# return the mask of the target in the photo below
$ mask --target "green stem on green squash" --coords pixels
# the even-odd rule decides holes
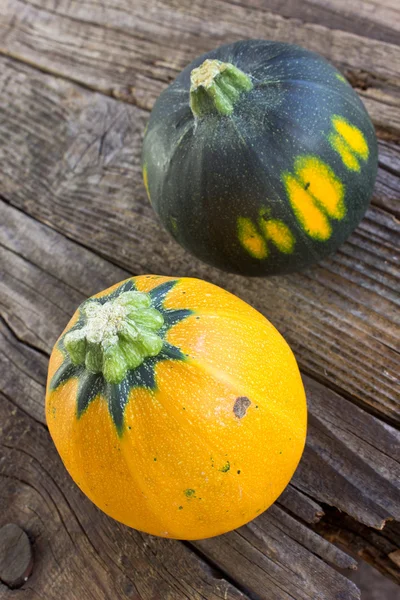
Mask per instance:
[[[191,109],[195,117],[200,117],[210,114],[230,115],[233,111],[234,105],[239,97],[243,92],[250,91],[253,87],[250,77],[242,71],[230,63],[224,63],[220,61],[207,59],[199,67],[192,70],[191,75],[190,102]]]
[[[162,349],[163,341],[156,332],[161,328],[164,322],[162,314],[151,306],[151,300],[149,294],[133,291],[121,293],[117,298],[102,304],[90,301],[81,309],[85,318],[85,323],[81,328],[68,332],[64,338],[64,345],[74,365],[84,365],[87,370],[93,373],[102,373],[108,383],[120,383],[124,378],[128,370],[135,369],[149,356],[156,356]]]

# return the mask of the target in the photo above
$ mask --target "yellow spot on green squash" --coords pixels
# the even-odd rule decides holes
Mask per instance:
[[[248,252],[252,256],[258,259],[262,259],[266,257],[268,253],[267,246],[265,241],[258,231],[256,227],[249,218],[239,217],[237,222],[238,234],[238,238],[241,244]]]
[[[330,143],[334,149],[338,152],[345,166],[350,170],[356,171],[360,171],[360,164],[358,160],[342,137],[339,134],[331,133],[328,138]]]
[[[260,220],[260,226],[266,238],[272,242],[282,253],[288,254],[292,252],[295,244],[295,239],[288,226],[280,220],[274,219],[266,220],[262,217]]]
[[[339,116],[334,116],[332,119],[332,124],[335,129],[342,137],[351,149],[364,160],[367,160],[369,155],[369,151],[367,143],[363,134],[360,129],[349,123],[343,118]]]
[[[335,130],[329,135],[328,139],[331,145],[339,154],[344,164],[349,170],[360,171],[361,167],[358,159],[367,160],[369,155],[369,149],[365,138],[362,132],[356,126],[352,125],[341,116],[335,115],[332,118],[332,124]]]
[[[329,166],[317,158],[310,156],[297,159],[295,165],[295,172],[302,183],[308,194],[312,196],[317,204],[324,209],[329,217],[340,220],[344,217],[346,211],[343,196],[343,185]]]
[[[284,176],[284,181],[287,193],[292,207],[296,217],[304,230],[310,237],[323,241],[328,239],[331,234],[331,227],[327,217],[316,204],[314,199],[304,188],[304,186],[292,175],[287,172]]]
[[[310,237],[322,241],[329,239],[332,232],[329,218],[340,220],[345,216],[346,210],[344,202],[344,186],[330,167],[318,158],[313,156],[297,157],[294,167],[294,174],[284,173],[283,179],[291,206],[301,226]]]
[[[345,83],[348,83],[346,79],[342,74],[338,73],[336,73],[336,78],[341,81]]]
[[[149,200],[151,203],[151,199],[149,191],[148,180],[147,165],[144,165],[143,168],[143,180],[144,184],[147,194]]]

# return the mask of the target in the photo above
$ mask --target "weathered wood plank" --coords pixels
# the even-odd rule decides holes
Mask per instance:
[[[35,545],[33,573],[24,588],[26,596],[58,600],[67,596],[69,600],[105,600],[118,599],[153,600],[157,598],[187,600],[221,599],[244,600],[247,597],[180,542],[151,537],[123,526],[99,511],[80,491],[67,474],[63,467],[46,429],[14,407],[5,396],[0,395],[0,420],[2,427],[0,443],[1,517],[4,522],[18,523],[29,534]],[[0,598],[19,598],[20,594],[0,588]]]
[[[400,13],[398,3],[394,0],[385,0],[381,2],[374,0],[353,0],[349,2],[345,0],[304,0],[300,3],[296,0],[246,0],[246,6],[279,14],[286,18],[296,18],[303,22],[319,24],[331,29],[337,29],[392,43],[399,44],[400,35]],[[238,0],[228,0],[234,4],[244,4]]]
[[[378,137],[381,133],[381,130],[392,132],[396,137],[397,141],[399,140],[400,126],[400,102],[397,96],[393,97],[389,93],[376,90],[372,88],[365,91],[357,89],[364,104],[367,109],[372,121],[377,129]]]
[[[388,143],[383,140],[379,142],[379,168],[376,182],[373,202],[377,205],[399,218],[400,216],[400,146],[392,143]]]
[[[95,89],[149,109],[164,86],[194,57],[219,45],[243,38],[263,38],[298,43],[323,54],[351,77],[366,73],[369,78],[369,90],[364,90],[365,102],[377,125],[400,133],[400,124],[398,100],[399,92],[400,46],[335,29],[340,24],[323,17],[324,26],[319,25],[321,11],[333,15],[341,15],[340,23],[350,22],[339,10],[334,10],[334,3],[310,2],[305,4],[291,1],[285,3],[271,2],[271,10],[278,9],[284,16],[275,14],[257,0],[247,4],[215,0],[194,3],[189,0],[152,1],[150,5],[143,0],[128,4],[123,0],[105,4],[100,1],[63,1],[55,3],[45,1],[13,0],[2,7],[0,24],[3,40],[2,51],[6,54],[82,83]],[[388,5],[377,12],[376,19],[393,27],[395,22],[390,20],[391,15],[399,11]],[[314,23],[300,23],[294,16],[307,18],[316,9]],[[357,30],[363,27],[363,21],[357,18]],[[357,7],[353,6],[353,10],[359,18]]]
[[[351,546],[354,554],[372,565],[384,575],[397,583],[400,581],[400,523],[389,521],[381,535],[374,530],[366,527],[348,516],[344,515],[333,509],[328,509],[326,518],[315,526],[315,530],[328,540],[346,547]]]
[[[400,521],[400,432],[375,418],[333,392],[327,393],[324,386],[305,377],[309,414],[307,444],[301,463],[293,479],[293,484],[319,501],[336,507],[348,513],[364,524],[374,527],[383,528],[387,520],[393,517]]]
[[[249,580],[250,570],[253,588],[259,597],[271,600],[308,600],[308,598],[323,600],[330,597],[351,599],[360,597],[357,588],[350,586],[343,590],[343,581],[340,576],[334,579],[327,577],[326,564],[318,557],[322,556],[338,568],[355,568],[355,563],[347,555],[343,556],[338,548],[327,546],[321,538],[315,539],[309,529],[293,519],[274,505],[265,513],[246,526],[224,536],[209,540],[204,540],[193,543],[204,555],[224,569],[228,569],[233,561],[237,581],[243,584]],[[291,557],[287,552],[287,547],[296,557],[296,563],[291,562]],[[307,547],[312,548],[312,555],[305,551]],[[281,581],[285,582],[284,588]]]
[[[306,522],[317,522],[323,514],[321,507],[308,497],[336,506],[363,522],[378,528],[389,518],[400,518],[400,433],[305,375],[304,376],[310,414],[309,432],[305,454],[293,482],[301,491],[289,488],[279,500],[283,506]],[[37,322],[48,321],[47,342],[44,350],[48,353],[69,318],[57,310],[57,305],[69,303],[72,313],[76,305],[87,296],[115,282],[118,276],[123,278],[129,275],[104,260],[10,206],[3,204],[4,226],[0,242],[3,246],[6,266],[12,263],[14,277],[4,289],[1,306],[19,339],[27,342],[26,331],[34,331]],[[10,381],[17,380],[23,389],[29,389],[29,378],[36,378],[36,385],[45,386],[44,357],[40,355],[40,370],[37,369],[38,356],[31,347],[24,364],[16,353],[18,345],[11,332],[6,329],[4,337],[6,343],[4,360],[13,362],[7,368],[10,372]],[[25,292],[18,284],[20,277],[30,281],[29,269],[48,291],[48,299],[57,318],[47,318],[48,307],[36,293],[34,283],[30,288],[30,297],[24,300],[31,309],[22,311],[20,298]],[[19,393],[16,402],[31,415],[38,419],[37,407],[41,391],[37,389],[31,402],[30,396],[21,404]],[[64,269],[64,256],[75,256],[77,251],[80,256],[80,268]],[[96,264],[97,274],[93,279],[81,277],[86,263],[89,275]],[[63,288],[62,299],[56,291],[55,274]],[[3,393],[10,394],[10,388],[6,387]],[[27,257],[31,257],[32,263],[27,263]],[[30,364],[36,365],[33,372]],[[29,232],[28,238],[23,232]]]
[[[398,223],[389,213],[373,207],[349,241],[331,258],[301,274],[267,280],[242,278],[229,275],[203,265],[180,249],[162,229],[145,197],[140,174],[140,144],[147,114],[136,107],[118,102],[101,94],[96,94],[63,80],[50,77],[10,60],[4,60],[1,78],[4,119],[0,127],[2,192],[10,202],[69,236],[135,273],[150,272],[196,276],[210,280],[232,291],[264,313],[286,337],[305,371],[395,422],[400,422],[399,399],[396,390],[399,369],[398,338]],[[394,149],[389,159],[391,174],[397,176],[393,164]],[[72,256],[62,269],[76,267]]]
[[[312,524],[318,523],[324,515],[322,507],[313,500],[292,485],[289,485],[284,491],[279,498],[278,503],[286,509],[300,518],[307,523]]]
[[[74,290],[66,290],[67,286],[54,277],[43,280],[41,270],[15,254],[0,247],[0,260],[3,267],[0,285],[0,295],[3,317],[10,327],[18,331],[18,335],[27,343],[43,351],[49,351],[49,338],[53,339],[53,331],[59,327],[59,323],[67,323],[76,306],[84,299],[82,294],[74,293]],[[16,289],[16,303],[11,300],[9,305],[6,300],[10,289]],[[35,296],[37,305],[42,309],[39,313],[31,301],[33,295]],[[17,272],[19,276],[18,280],[14,279]]]
[[[45,423],[44,404],[45,384],[47,375],[48,357],[29,346],[19,341],[12,330],[6,326],[2,317],[0,321],[0,371],[2,375],[0,387],[2,393],[12,401],[15,397],[17,406],[35,420],[43,424]]]

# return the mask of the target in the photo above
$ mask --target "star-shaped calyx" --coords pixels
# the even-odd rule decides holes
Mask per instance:
[[[77,407],[77,418],[81,416],[93,400],[100,395],[107,400],[110,413],[120,435],[124,432],[124,410],[131,390],[136,387],[141,387],[153,392],[157,388],[155,373],[156,364],[163,360],[185,360],[186,356],[176,347],[169,344],[165,339],[167,331],[174,325],[190,315],[193,311],[184,309],[176,310],[166,309],[163,304],[166,296],[178,280],[165,282],[147,293],[136,291],[133,280],[128,280],[108,296],[89,299],[80,306],[78,322],[60,339],[59,346],[65,358],[51,381],[51,389],[55,389],[72,378],[78,378]]]
[[[136,369],[148,356],[155,356],[162,350],[163,342],[156,332],[164,325],[164,318],[159,311],[151,307],[151,297],[147,294],[135,291],[128,291],[121,294],[116,298],[103,304],[91,302],[81,307],[87,322],[80,328],[65,334],[64,345],[74,365],[84,365],[89,372],[103,374],[105,380],[109,383],[121,383],[129,369]]]

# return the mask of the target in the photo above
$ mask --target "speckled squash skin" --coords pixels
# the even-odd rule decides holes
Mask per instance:
[[[249,275],[266,275],[287,273],[305,268],[336,250],[356,227],[366,211],[373,189],[377,168],[377,143],[373,126],[360,99],[342,75],[321,56],[294,45],[252,39],[223,46],[195,59],[159,97],[154,106],[144,138],[142,161],[144,180],[151,203],[166,228],[183,247],[205,262],[227,271]],[[207,59],[215,59],[235,66],[249,77],[253,89],[240,94],[234,105],[232,114],[226,115],[215,112],[195,118],[189,102],[192,71]]]
[[[82,324],[83,304],[77,311],[54,347],[50,360],[46,400],[46,417],[51,435],[65,466],[78,486],[105,513],[134,528],[159,536],[184,539],[199,539],[214,536],[236,528],[253,519],[271,505],[286,487],[296,468],[304,448],[306,432],[306,407],[305,394],[296,361],[288,345],[275,328],[257,311],[233,295],[209,283],[197,279],[151,276],[140,276],[118,284],[86,301],[105,302],[128,290],[137,290],[149,293],[152,305],[163,314],[164,325],[160,332],[164,345],[160,355],[146,359],[140,367],[129,372],[120,384],[108,385],[101,375],[88,373],[85,368],[73,366],[64,346],[65,335]]]

